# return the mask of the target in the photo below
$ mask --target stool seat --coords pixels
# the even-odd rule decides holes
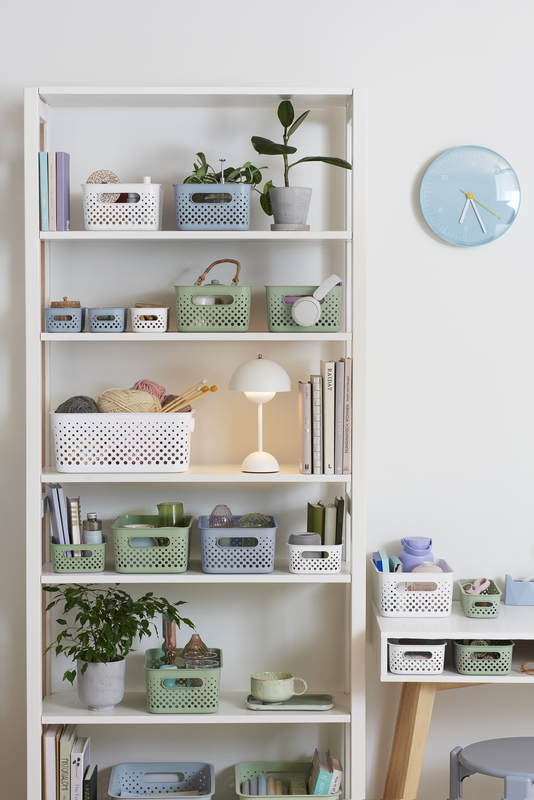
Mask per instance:
[[[504,800],[531,800],[534,777],[534,737],[512,737],[487,740],[472,744],[464,748],[458,747],[451,751],[450,760],[450,800],[462,800],[464,779],[476,773],[504,779]]]

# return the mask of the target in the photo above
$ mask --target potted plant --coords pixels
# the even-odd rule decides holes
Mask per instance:
[[[62,678],[72,683],[77,675],[77,686],[79,699],[88,706],[89,710],[100,711],[110,710],[124,697],[125,658],[133,649],[133,643],[136,638],[140,640],[151,634],[151,628],[157,629],[154,619],[158,614],[163,614],[170,621],[174,621],[178,627],[183,623],[194,629],[193,622],[179,614],[178,609],[185,601],[170,602],[149,592],[137,600],[119,588],[119,583],[104,589],[96,584],[78,585],[80,584],[42,587],[54,597],[47,606],[46,611],[62,603],[62,614],[75,611],[76,615],[72,624],[61,618],[56,620],[62,629],[55,640],[47,648],[45,653],[54,648],[56,656],[62,653],[77,660],[77,670],[67,669]]]
[[[306,223],[312,189],[303,187],[290,187],[289,180],[289,170],[298,164],[306,162],[317,161],[346,169],[352,169],[351,164],[342,158],[323,156],[310,156],[302,158],[290,164],[287,156],[296,153],[297,148],[287,144],[290,138],[305,120],[311,111],[307,110],[296,119],[293,104],[288,100],[284,100],[279,105],[277,110],[278,118],[283,127],[283,144],[278,144],[261,136],[254,136],[250,139],[254,148],[260,155],[282,155],[284,163],[284,187],[274,187],[272,181],[268,181],[264,186],[260,202],[263,209],[268,215],[273,215],[275,222],[273,229],[309,229]]]
[[[262,180],[261,170],[267,167],[259,168],[248,162],[237,168],[231,167],[224,168],[225,159],[221,159],[221,170],[217,172],[207,161],[203,152],[197,153],[198,163],[194,163],[192,173],[185,178],[183,184],[174,184],[177,230],[248,230],[250,225],[250,204],[251,192]],[[210,185],[209,191],[202,191],[193,189],[194,185]]]

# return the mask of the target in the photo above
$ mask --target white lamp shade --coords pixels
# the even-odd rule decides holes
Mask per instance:
[[[286,392],[291,390],[291,383],[288,373],[278,364],[270,360],[260,357],[243,364],[234,372],[230,380],[229,387],[230,391],[249,392]]]

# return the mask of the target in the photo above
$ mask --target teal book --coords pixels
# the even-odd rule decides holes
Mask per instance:
[[[328,795],[332,778],[332,773],[330,765],[329,752],[318,751],[316,748],[314,755],[308,785],[308,794],[313,795]]]
[[[49,231],[48,193],[48,156],[47,152],[39,152],[39,170],[40,192],[40,213],[41,231]]]

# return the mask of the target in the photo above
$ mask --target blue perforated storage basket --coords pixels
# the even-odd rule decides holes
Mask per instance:
[[[75,308],[69,307],[59,308],[56,307],[52,308],[45,308],[45,321],[46,331],[50,333],[62,333],[83,332],[85,325],[85,308]]]
[[[143,763],[123,763],[114,766],[111,771],[108,792],[109,797],[115,798],[128,797],[142,797],[149,795],[161,794],[164,799],[169,793],[174,797],[178,792],[183,799],[195,795],[211,798],[215,791],[215,782],[214,765],[203,762],[147,762]],[[163,778],[167,773],[168,781]],[[193,791],[194,795],[188,794]]]
[[[94,333],[111,332],[115,333],[124,331],[126,324],[126,308],[112,307],[102,308],[88,308],[88,315],[89,331]]]
[[[199,527],[201,542],[201,548],[202,568],[203,572],[217,574],[223,573],[234,574],[269,573],[273,571],[275,550],[277,523],[273,516],[268,516],[272,524],[272,528],[209,528],[209,516],[204,515],[199,517]],[[242,515],[234,516],[234,522],[238,522]]]
[[[251,184],[230,184],[174,184],[177,229],[187,231],[210,230],[248,230],[250,226],[250,210]]]

